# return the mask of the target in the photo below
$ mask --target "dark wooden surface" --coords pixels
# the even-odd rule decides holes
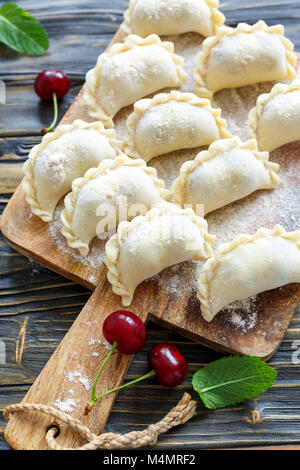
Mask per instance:
[[[39,129],[51,121],[52,107],[41,103],[33,92],[32,86],[35,75],[43,68],[56,67],[64,69],[72,78],[72,90],[60,107],[61,116],[66,111],[84,80],[85,73],[94,63],[98,55],[105,47],[117,29],[127,4],[125,0],[89,0],[53,0],[42,3],[35,0],[26,0],[17,2],[40,19],[50,36],[51,46],[48,54],[39,58],[22,57],[0,45],[0,78],[7,83],[7,106],[0,105],[0,204],[2,210],[22,177],[21,167],[32,145],[39,142]],[[35,264],[12,250],[0,234],[0,340],[5,341],[7,356],[5,365],[0,365],[0,410],[11,403],[20,401],[50,356],[61,340],[90,295],[89,291]],[[189,423],[168,433],[160,438],[156,448],[212,448],[281,445],[300,445],[300,364],[292,364],[293,342],[300,341],[300,312],[298,308],[282,344],[269,363],[278,370],[278,381],[272,389],[257,400],[252,400],[239,406],[211,412],[199,407],[199,414]],[[127,375],[126,381],[147,371],[146,350],[158,341],[170,341],[178,345],[190,362],[190,374],[184,385],[174,390],[161,388],[154,379],[123,391],[118,396],[108,423],[107,431],[124,432],[141,428],[158,419],[178,401],[183,389],[190,390],[190,377],[198,368],[221,356],[176,334],[150,323],[148,327],[148,337],[146,347],[135,356]],[[227,18],[227,24],[234,25],[240,21],[254,22],[261,18],[271,24],[282,23],[286,28],[287,35],[295,44],[296,50],[300,51],[300,1],[231,1],[221,2],[221,7]],[[9,449],[3,438],[5,422],[0,415],[0,449]]]

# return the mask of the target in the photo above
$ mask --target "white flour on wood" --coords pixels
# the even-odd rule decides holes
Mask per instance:
[[[300,200],[300,191],[295,188],[299,184],[300,160],[298,156],[300,152],[299,141],[285,146],[271,153],[270,160],[279,163],[281,167],[279,174],[282,180],[282,184],[273,190],[258,191],[243,199],[211,213],[207,217],[210,232],[218,236],[215,247],[234,238],[241,233],[253,233],[260,227],[270,228],[279,223],[283,225],[286,230],[293,230],[298,228]],[[273,83],[264,83],[237,89],[222,90],[215,95],[213,101],[213,106],[222,108],[222,116],[227,119],[229,131],[245,140],[248,138],[248,130],[247,119],[250,109],[255,106],[256,100],[259,94],[271,91]],[[189,262],[166,269],[154,278],[164,291],[169,294],[182,296],[197,290],[197,279],[203,263],[199,262]],[[53,241],[61,252],[70,254],[75,260],[96,269],[104,260],[104,248],[105,242],[97,239],[92,242],[90,253],[87,257],[81,257],[77,251],[68,247],[61,233],[60,211],[62,210],[62,203],[55,212],[54,220],[50,224],[50,231]],[[193,74],[196,64],[196,55],[201,49],[202,38],[192,32],[179,36],[166,37],[167,40],[173,40],[175,45],[175,52],[184,57],[184,67],[189,76],[188,81],[180,87],[181,91],[194,92],[194,82]],[[169,189],[178,174],[181,164],[185,161],[193,159],[202,148],[176,151],[153,159],[148,163],[157,169],[159,177],[163,179]],[[254,328],[256,319],[251,302],[244,301],[242,309],[250,315],[244,324],[244,317],[240,319],[237,313],[231,311],[231,320],[233,325],[242,330]],[[117,136],[121,140],[125,130],[127,116],[133,111],[133,105],[121,110],[114,119]],[[89,277],[90,282],[94,282],[95,278]],[[234,308],[231,306],[226,310]]]

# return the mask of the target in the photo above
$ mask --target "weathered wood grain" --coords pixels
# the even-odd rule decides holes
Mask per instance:
[[[42,122],[32,90],[33,78],[42,67],[57,66],[64,68],[68,61],[68,71],[71,75],[75,95],[87,69],[93,65],[92,52],[95,58],[99,52],[91,48],[94,43],[102,50],[114,33],[127,2],[118,0],[108,7],[106,1],[64,1],[39,2],[27,0],[17,2],[38,15],[47,29],[51,28],[52,47],[46,57],[37,59],[22,57],[5,49],[6,57],[0,52],[0,78],[9,79],[8,88],[12,90],[9,99],[14,111],[10,111],[9,120],[0,105],[0,127],[5,126],[11,137],[0,140],[0,177],[1,173],[1,156],[4,150],[5,161],[13,165],[25,159],[27,150],[38,141],[39,129],[53,118],[51,106],[45,109]],[[89,297],[88,291],[61,278],[57,275],[32,263],[12,251],[0,236],[0,338],[8,342],[8,363],[4,368],[0,363],[0,409],[10,403],[20,401],[28,388],[24,383],[30,385],[69,328],[72,321]],[[248,421],[253,403],[211,413],[203,412],[189,423],[161,437],[157,448],[202,448],[286,444],[300,444],[299,430],[300,388],[299,365],[291,363],[294,342],[300,339],[300,317],[299,309],[294,316],[284,340],[270,363],[279,370],[278,385],[259,399],[263,420],[256,425]],[[153,379],[151,384],[146,383],[118,395],[106,429],[116,432],[124,432],[143,427],[145,422],[151,420],[151,412],[158,418],[179,399],[182,390],[166,390],[158,386]],[[221,3],[231,25],[244,19],[252,23],[261,17],[272,24],[280,22],[285,25],[287,34],[300,50],[299,21],[300,1],[263,1],[241,1],[237,3],[231,1]],[[148,339],[146,347],[131,363],[126,380],[139,375],[146,370],[145,352],[147,348],[161,340],[175,342],[187,357],[193,370],[214,359],[219,355],[151,323],[148,327]],[[15,347],[17,335],[27,315],[29,318],[21,367],[17,364],[15,358]],[[110,9],[108,16],[98,16],[91,11],[85,14],[86,5],[91,10]],[[27,106],[26,123],[19,118],[19,108],[22,103]],[[0,187],[0,209],[11,195],[2,192]],[[73,49],[71,35],[80,37]],[[0,440],[0,449],[9,447],[4,440]],[[0,433],[5,428],[3,418],[0,422]],[[3,385],[9,379],[10,386]],[[64,299],[64,288],[68,295]],[[68,108],[69,100],[63,109]],[[89,29],[89,22],[94,25]]]
[[[63,340],[23,400],[24,403],[34,403],[53,404],[70,399],[76,401],[76,407],[72,412],[72,416],[78,418],[97,434],[103,430],[115,397],[111,395],[102,400],[92,411],[87,418],[82,418],[82,410],[89,399],[92,382],[92,378],[96,375],[99,365],[107,353],[105,346],[97,344],[97,353],[99,362],[93,359],[90,347],[94,340],[96,333],[96,340],[103,339],[100,333],[103,322],[109,312],[122,309],[121,299],[112,293],[109,285],[105,279],[105,269],[99,277],[100,281],[95,291]],[[45,439],[46,430],[56,421],[40,414],[28,413],[25,420],[22,414],[17,413],[11,419],[5,430],[5,438],[15,449],[47,449]],[[186,303],[178,296],[170,300],[167,295],[157,292],[155,282],[148,282],[137,289],[130,308],[137,313],[145,321],[149,313],[158,308],[161,312],[170,311],[170,326],[174,320],[172,312],[183,312]],[[103,371],[98,389],[99,393],[117,386],[122,382],[131,358],[123,355],[114,354],[112,359]],[[60,426],[61,430],[60,440],[63,446],[75,448],[80,445],[81,440],[65,426]],[[28,316],[20,326],[16,346],[16,363],[21,365],[26,331],[28,321]],[[88,380],[88,384],[71,384],[72,394],[70,394],[70,384],[66,377],[75,373],[82,373],[85,381]],[[272,293],[272,302],[276,318],[272,320],[278,324],[279,316],[284,314],[284,309],[278,314],[279,309],[278,300]],[[235,337],[232,341],[232,347],[236,347],[233,342],[243,337],[240,332],[236,332]],[[262,316],[265,322],[268,317],[268,308]],[[176,326],[184,333],[184,324]],[[224,322],[223,335],[225,336],[226,322]],[[271,331],[272,326],[270,322],[267,330]],[[212,342],[206,342],[210,346],[215,347]],[[290,294],[286,292],[285,297],[289,298]],[[183,313],[181,323],[185,322]],[[210,337],[208,328],[206,337]],[[256,332],[259,341],[260,333]],[[188,310],[188,316],[192,313]]]
[[[215,412],[211,412],[201,409],[199,415],[186,425],[177,429],[176,433],[171,432],[159,440],[159,448],[172,447],[176,441],[180,447],[191,441],[194,448],[202,448],[210,445],[220,447],[227,445],[250,445],[252,441],[257,444],[271,444],[275,442],[299,442],[299,421],[300,407],[299,394],[295,385],[299,378],[299,367],[287,365],[290,360],[291,345],[284,344],[269,363],[278,369],[278,381],[276,387],[256,400],[239,406]],[[125,432],[136,429],[142,429],[144,425],[162,416],[179,398],[183,388],[171,390],[159,387],[154,379],[129,389],[122,391],[116,401],[108,423],[107,430]],[[206,363],[220,356],[196,344],[192,344],[176,334],[160,329],[151,323],[148,327],[148,337],[146,345],[133,361],[125,380],[130,380],[146,372],[147,368],[145,357],[147,349],[159,341],[172,341],[183,351],[190,363],[190,370],[188,378],[183,385],[185,389],[190,390],[188,383],[193,372]],[[0,401],[0,409],[8,402],[16,402],[21,400],[26,390],[23,386],[20,392],[18,387],[6,386],[1,388]],[[29,356],[34,363],[36,353],[35,346],[44,343],[31,341],[26,352],[23,357],[23,366],[27,368],[29,364]],[[52,325],[51,319],[63,318],[62,315],[50,316],[50,323],[48,315],[46,314],[45,322],[49,329],[50,336],[55,338],[57,331]],[[42,339],[44,333],[38,334],[40,323],[37,319],[36,328],[31,324],[30,336],[34,338],[38,336]],[[253,412],[255,408],[259,410],[261,422],[255,424]],[[65,331],[70,325],[61,321]],[[49,355],[53,347],[49,342],[48,349]],[[4,427],[3,419],[0,426]]]

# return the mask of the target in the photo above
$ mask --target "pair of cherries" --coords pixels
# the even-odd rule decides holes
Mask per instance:
[[[103,324],[102,331],[105,338],[112,346],[111,350],[102,365],[95,380],[91,400],[87,406],[84,414],[88,414],[91,409],[99,399],[113,392],[121,389],[157,374],[158,381],[164,386],[169,387],[174,387],[182,383],[186,376],[188,371],[188,363],[181,353],[174,345],[167,343],[161,343],[154,346],[148,353],[148,362],[152,370],[143,376],[128,383],[104,393],[97,397],[96,394],[96,386],[100,375],[102,371],[115,349],[124,354],[130,355],[136,353],[144,346],[146,338],[146,329],[144,324],[137,315],[129,311],[116,311],[109,315],[105,320]]]
[[[55,128],[57,123],[58,115],[58,106],[57,99],[63,98],[68,92],[70,88],[70,79],[63,71],[56,69],[43,70],[43,71],[39,73],[35,80],[35,84],[34,85],[36,94],[44,101],[53,101],[54,111],[54,116],[52,124],[47,128],[41,130],[42,134],[46,134],[48,132],[52,132]]]

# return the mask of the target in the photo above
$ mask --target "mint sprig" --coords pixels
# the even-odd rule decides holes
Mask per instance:
[[[49,46],[49,42],[47,34],[41,24],[36,19],[23,9],[19,7],[16,4],[8,2],[1,6],[0,11],[0,42],[17,51],[28,55],[37,56],[44,54]]]
[[[227,407],[244,401],[248,399],[254,398],[267,391],[274,383],[278,372],[259,359],[251,356],[229,356],[212,362],[196,372],[193,376],[192,381],[192,386],[199,394],[202,401],[207,408],[212,409]]]

